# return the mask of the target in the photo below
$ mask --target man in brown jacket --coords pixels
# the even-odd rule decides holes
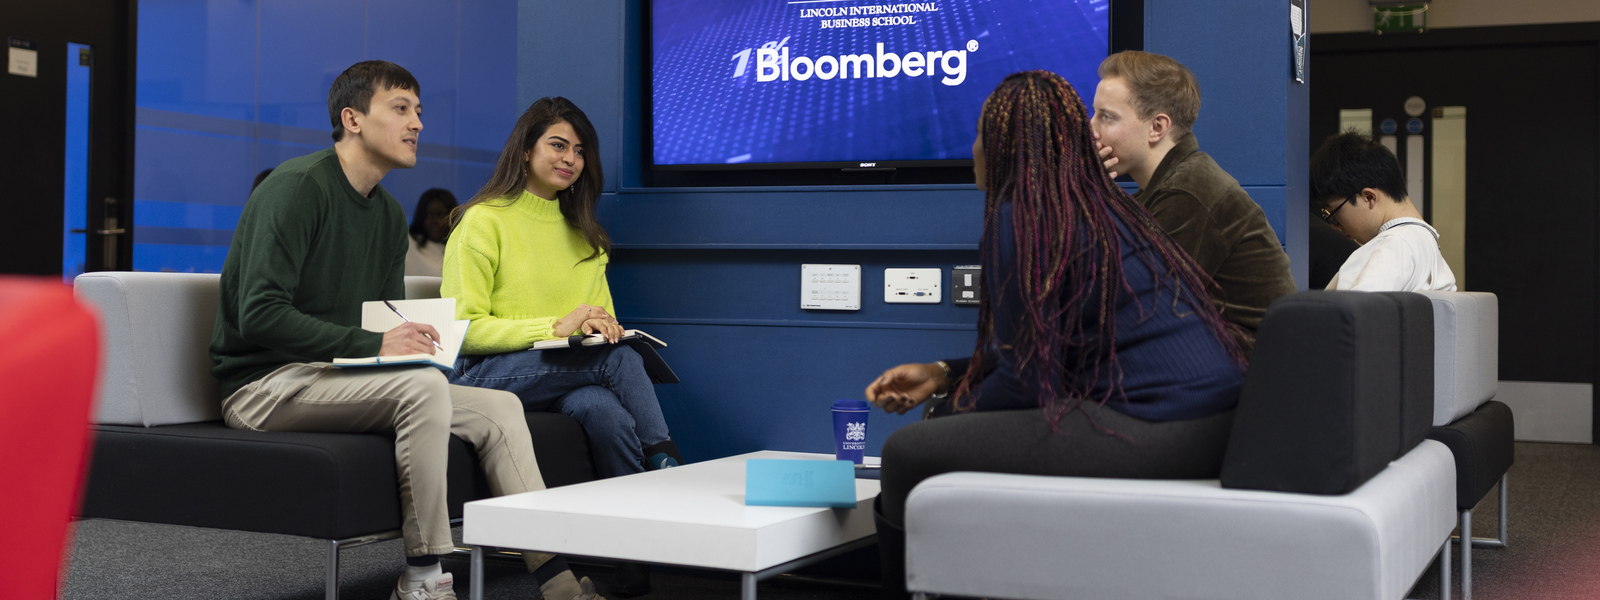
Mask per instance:
[[[1198,116],[1200,96],[1197,80],[1187,68],[1167,56],[1127,50],[1110,56],[1098,68],[1101,79],[1094,96],[1092,126],[1102,158],[1113,177],[1122,172],[1131,176],[1141,189],[1136,197],[1164,228],[1218,284],[1212,293],[1221,306],[1225,317],[1248,332],[1247,351],[1271,301],[1296,291],[1287,256],[1263,212],[1232,176],[1221,169],[1211,157],[1200,151],[1192,127]]]

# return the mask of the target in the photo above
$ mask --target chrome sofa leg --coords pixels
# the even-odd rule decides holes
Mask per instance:
[[[1471,600],[1471,555],[1473,544],[1471,532],[1472,520],[1472,510],[1462,510],[1459,517],[1461,556],[1460,562],[1461,578],[1461,590],[1462,600]]]
[[[1508,494],[1507,489],[1508,475],[1503,475],[1499,483],[1498,538],[1472,537],[1472,545],[1477,548],[1502,549],[1508,547]],[[1459,536],[1452,536],[1452,539],[1459,539]]]
[[[1451,581],[1452,577],[1450,540],[1447,539],[1444,544],[1441,550],[1440,588],[1441,592],[1440,596],[1441,600],[1451,600],[1452,596],[1451,589]]]
[[[327,540],[327,553],[325,575],[325,600],[339,600],[339,556],[341,545],[340,540]]]

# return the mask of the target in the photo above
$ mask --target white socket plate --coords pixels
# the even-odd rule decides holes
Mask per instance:
[[[941,288],[942,270],[938,268],[889,268],[885,270],[884,302],[889,303],[914,303],[937,304],[941,302]]]

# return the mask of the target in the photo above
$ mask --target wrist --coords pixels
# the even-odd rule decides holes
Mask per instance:
[[[563,320],[556,320],[551,327],[551,333],[553,337],[567,337],[573,334],[581,324],[574,326],[570,326]]]
[[[951,375],[949,365],[943,360],[934,362],[935,372],[934,379],[936,383],[935,392],[929,399],[935,400],[942,399],[949,395],[951,384]]]

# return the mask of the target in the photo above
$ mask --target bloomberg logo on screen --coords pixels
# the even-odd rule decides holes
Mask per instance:
[[[967,73],[967,54],[978,50],[977,40],[968,40],[965,50],[915,51],[902,54],[886,53],[882,42],[876,43],[876,53],[846,54],[813,58],[804,56],[791,58],[788,47],[761,47],[756,52],[756,81],[761,82],[819,79],[823,80],[842,79],[890,78],[902,75],[909,77],[944,75],[939,81],[946,86],[957,86],[965,81]]]

